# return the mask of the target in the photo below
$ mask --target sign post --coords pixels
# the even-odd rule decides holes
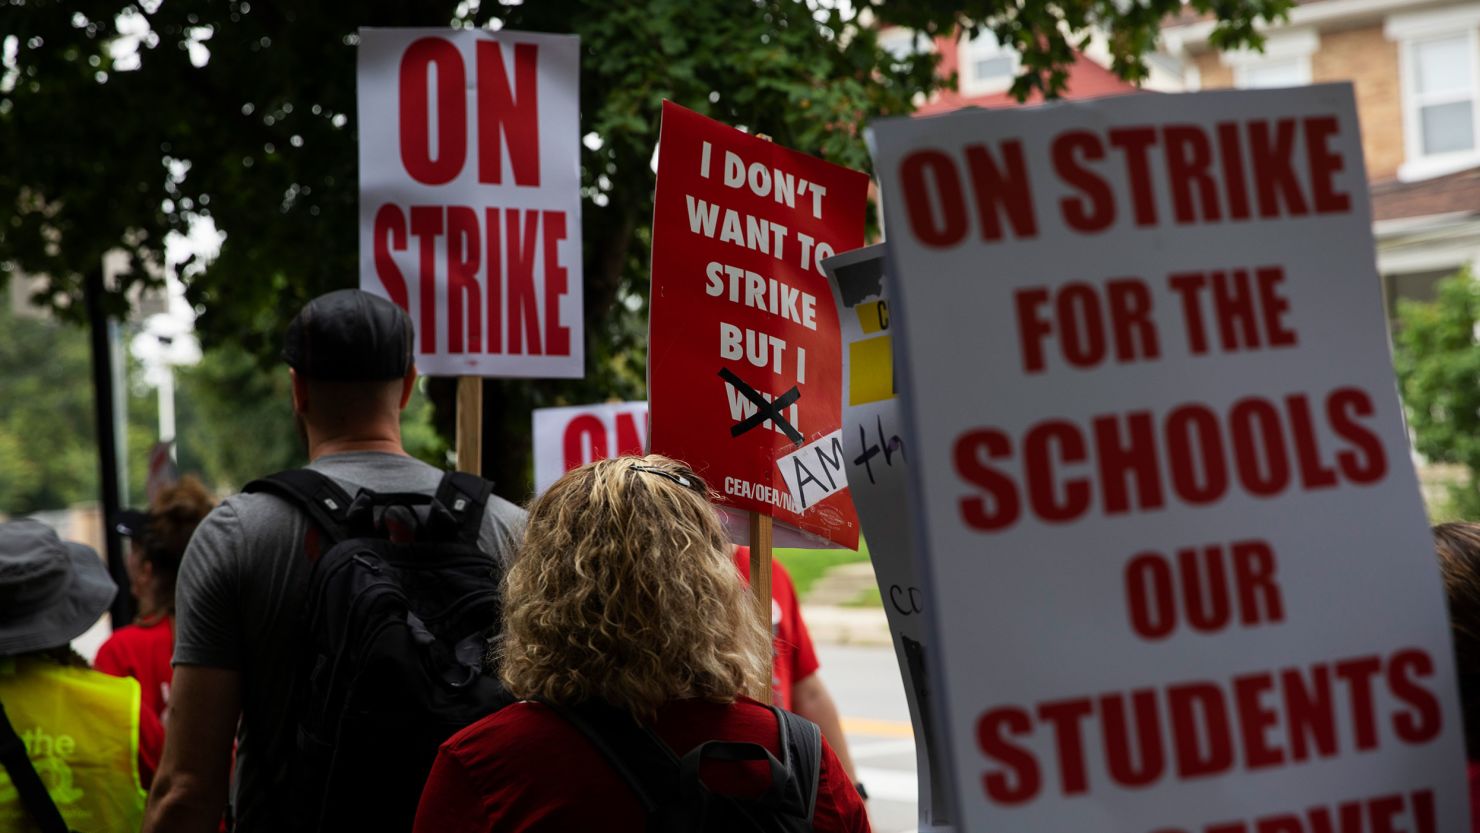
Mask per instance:
[[[880,123],[873,128],[887,220],[891,319],[902,384],[911,505],[937,678],[938,735],[950,760],[958,829],[1160,833],[1310,833],[1352,829],[1429,833],[1468,829],[1462,728],[1442,586],[1393,382],[1354,97],[1350,84],[1287,89],[1148,96]]]
[[[751,512],[749,534],[749,581],[759,618],[770,628],[772,597],[771,587],[772,579],[772,517],[758,512]],[[757,699],[769,705],[773,699],[772,687],[767,680],[757,695]]]
[[[456,454],[458,470],[474,474],[481,474],[482,448],[482,410],[483,378],[474,376],[463,376],[458,379],[456,414]]]

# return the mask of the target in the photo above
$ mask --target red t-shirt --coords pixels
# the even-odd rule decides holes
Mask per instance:
[[[597,830],[609,833],[644,832],[647,819],[633,791],[580,732],[542,704],[521,701],[462,730],[442,745],[422,795],[414,828],[415,833],[466,833],[497,830],[501,833],[531,833]],[[708,740],[760,743],[779,756],[778,724],[769,710],[752,700],[745,698],[731,705],[689,700],[672,702],[659,709],[655,731],[679,755]],[[818,833],[867,833],[870,829],[865,807],[834,754],[824,741],[813,826]],[[767,788],[769,773],[763,762],[706,762],[700,772],[705,785],[719,793],[754,796]]]
[[[162,753],[164,742],[164,730],[158,717],[141,701],[140,714],[139,747],[138,754],[141,784],[146,791],[152,784],[152,780],[157,770]]]
[[[1471,818],[1471,827],[1472,833],[1480,833],[1480,762],[1470,761],[1467,765],[1467,778],[1470,798]]]
[[[100,648],[94,661],[95,669],[111,675],[133,677],[141,683],[143,705],[157,716],[161,723],[165,722],[173,670],[171,663],[173,651],[173,619],[168,616],[118,628]]]
[[[791,579],[779,561],[773,561],[772,576],[772,631],[775,642],[773,680],[773,702],[787,711],[792,709],[794,685],[817,672],[819,664],[809,633],[801,616],[799,603]],[[734,547],[734,558],[744,580],[749,581],[750,553],[748,546]]]

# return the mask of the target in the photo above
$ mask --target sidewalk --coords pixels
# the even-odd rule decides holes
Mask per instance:
[[[847,607],[828,605],[815,605],[803,603],[802,614],[814,642],[829,644],[892,646],[892,641],[884,611],[881,607]]]
[[[877,604],[856,604],[861,595],[874,591],[877,587],[871,563],[865,561],[838,566],[828,571],[811,586],[802,602],[802,613],[814,642],[839,645],[893,646],[884,610]]]

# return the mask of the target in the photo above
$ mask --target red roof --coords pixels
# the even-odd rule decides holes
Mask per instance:
[[[1060,98],[1067,100],[1086,99],[1141,91],[1077,51],[1075,60],[1069,69],[1066,87]],[[916,111],[917,115],[937,114],[971,106],[987,108],[1011,107],[1037,103],[1043,100],[1039,91],[1033,91],[1025,102],[1019,102],[1006,91],[984,95],[968,96],[958,91],[942,90]],[[959,62],[958,52],[960,43],[955,37],[943,37],[935,39],[935,46],[941,57],[938,71],[944,78],[958,70]]]

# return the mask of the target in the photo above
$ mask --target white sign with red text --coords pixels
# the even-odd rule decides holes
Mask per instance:
[[[423,374],[461,376],[579,377],[584,372],[578,105],[579,43],[577,37],[507,31],[361,28],[358,77],[360,178],[361,288],[392,300],[409,311],[417,327],[417,367]]]
[[[1442,587],[1401,417],[1386,336],[1357,116],[1349,84],[1294,89],[1135,96],[1044,107],[884,121],[873,129],[890,243],[889,289],[922,579],[960,829],[1094,833],[1436,833],[1468,829],[1462,730]]]
[[[534,409],[532,414],[533,426],[535,493],[542,493],[564,473],[587,463],[616,456],[645,454],[648,433],[648,407],[645,401]]]

